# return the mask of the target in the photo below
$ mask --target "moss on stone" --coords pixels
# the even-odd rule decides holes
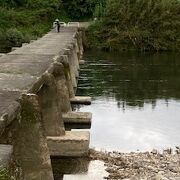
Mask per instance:
[[[6,168],[1,168],[0,166],[0,180],[11,180],[12,179],[11,176],[9,172]]]

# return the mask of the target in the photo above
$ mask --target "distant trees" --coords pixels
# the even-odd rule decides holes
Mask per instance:
[[[106,0],[62,0],[64,7],[66,11],[69,16],[70,17],[74,19],[83,19],[87,18],[87,19],[93,16],[95,10],[96,12],[96,14],[100,12],[99,10]]]
[[[16,46],[20,46],[24,42],[28,42],[32,39],[35,39],[43,34],[48,31],[49,31],[55,18],[59,17],[63,20],[64,16],[62,14],[62,5],[61,0],[0,0],[0,52],[4,52],[8,51],[11,47]]]
[[[0,0],[0,6],[3,7],[26,7],[33,8],[40,7],[38,8],[45,7],[56,7],[60,5],[61,4],[61,0]]]
[[[103,47],[110,49],[128,49],[151,50],[180,50],[180,0],[107,0],[107,5],[102,20],[92,27],[90,27],[89,36],[90,40],[97,41],[92,43],[98,44]]]

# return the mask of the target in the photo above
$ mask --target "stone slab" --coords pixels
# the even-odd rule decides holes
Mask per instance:
[[[39,76],[43,74],[48,68],[53,61],[53,55],[30,55],[7,55],[0,58],[0,73],[15,74],[29,74],[35,76]]]
[[[9,166],[11,159],[13,150],[13,146],[9,145],[4,145],[0,144],[0,167],[4,168]]]
[[[84,65],[85,64],[85,60],[80,60],[79,63],[80,65]]]
[[[66,134],[63,136],[53,137],[49,136],[47,137],[47,141],[51,157],[52,156],[71,157],[76,157],[87,156],[88,154],[89,149],[90,133],[87,131],[66,131]]]
[[[91,124],[92,114],[93,113],[87,112],[70,112],[63,114],[63,119],[65,124]]]
[[[72,104],[81,104],[90,105],[91,103],[91,97],[87,96],[76,96],[70,99],[70,100]]]
[[[29,44],[13,51],[10,53],[8,54],[26,54],[33,55],[31,54],[48,55],[58,55],[61,50],[70,42],[72,42],[73,39],[72,38],[76,31],[72,30],[73,31],[66,31],[59,33],[51,32],[47,34],[41,38],[36,41]]]
[[[28,75],[30,74],[16,74],[4,73],[0,73],[0,90],[9,91],[18,91],[25,92],[31,88],[32,88],[33,85],[36,81],[37,83],[38,77],[34,76],[32,76]]]

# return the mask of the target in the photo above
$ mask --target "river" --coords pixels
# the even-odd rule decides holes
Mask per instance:
[[[135,52],[127,53],[113,53],[89,51],[85,53],[84,59],[86,60],[86,64],[82,67],[79,81],[77,94],[82,95],[88,95],[93,97],[92,106],[83,106],[78,108],[79,111],[89,111],[93,113],[93,117],[91,131],[91,147],[98,149],[126,151],[134,151],[138,150],[142,151],[151,150],[155,148],[160,149],[170,147],[178,146],[180,141],[179,131],[180,133],[180,54],[176,53],[139,53]]]
[[[88,106],[76,106],[75,111],[92,112],[93,116],[92,122],[90,147],[100,150],[128,152],[133,151],[145,151],[155,149],[161,150],[170,147],[180,146],[180,138],[179,134],[180,130],[180,54],[176,53],[145,53],[133,52],[113,53],[98,51],[87,51],[84,56],[86,63],[81,68],[80,76],[78,86],[77,95],[92,96],[92,105]],[[76,176],[73,176],[68,179],[72,179]]]

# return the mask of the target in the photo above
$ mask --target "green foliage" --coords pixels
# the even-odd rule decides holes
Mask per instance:
[[[42,0],[44,1],[40,0],[0,0],[0,6],[3,7],[20,7],[35,8],[40,8],[44,7],[42,8],[49,7],[56,8],[60,6],[61,5],[61,1],[59,0]]]
[[[179,50],[180,48],[180,1],[176,0],[108,0],[104,15],[101,21],[95,24],[89,28],[88,33],[89,40],[90,44],[95,43],[100,47],[111,49],[127,49],[150,50]]]
[[[61,0],[0,0],[0,52],[8,51],[12,46],[20,46],[22,42],[28,42],[32,39],[36,39],[38,37],[43,35],[44,33],[49,31],[52,25],[52,22],[57,18],[61,19],[62,21],[67,19],[65,16],[64,12],[62,9],[62,5]]]
[[[70,18],[75,19],[85,19],[90,18],[92,17],[95,10],[95,8],[97,12],[98,7],[103,4],[106,0],[62,0],[63,5],[66,11]]]
[[[99,19],[104,15],[106,3],[106,0],[102,0],[96,4],[95,7],[93,14],[94,17]]]
[[[13,46],[17,47],[21,46],[21,45],[23,42],[24,37],[22,33],[16,29],[8,29],[6,33],[6,42],[8,46],[9,47],[13,47]]]
[[[0,167],[0,180],[11,180],[12,179],[9,174],[8,170],[5,169]]]

